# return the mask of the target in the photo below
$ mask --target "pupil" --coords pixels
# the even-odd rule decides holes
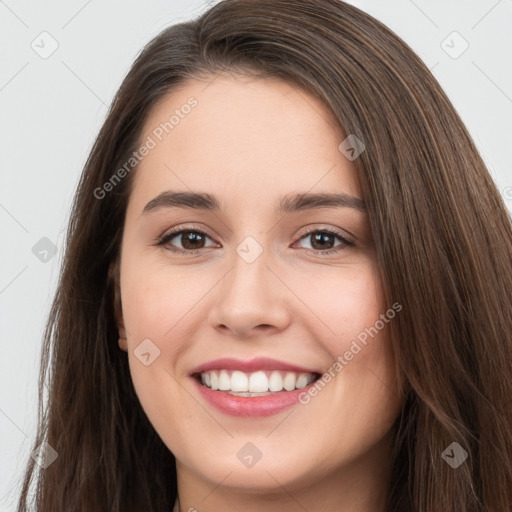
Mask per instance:
[[[326,247],[326,243],[329,244],[329,239],[332,238],[332,235],[323,233],[318,233],[314,235],[313,236],[313,244],[312,244],[315,249],[325,249]],[[319,246],[320,247],[315,247],[315,246],[318,242]]]
[[[198,248],[197,244],[194,244],[194,242],[201,242],[202,236],[200,233],[189,232],[188,235],[184,235],[182,238],[182,245],[187,249],[194,249]]]

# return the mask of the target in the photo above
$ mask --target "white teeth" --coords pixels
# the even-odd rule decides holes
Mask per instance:
[[[268,379],[263,371],[258,371],[250,375],[249,384],[249,392],[267,392],[269,388],[268,385]],[[232,388],[233,392],[236,390]],[[234,371],[233,376],[235,372]]]
[[[236,396],[246,397],[263,396],[271,395],[273,393],[269,392],[236,392],[230,391],[229,394]]]
[[[211,389],[214,390],[218,390],[218,376],[217,372],[207,372],[210,374],[211,382]]]
[[[287,372],[285,377],[283,381],[283,386],[286,391],[291,391],[295,389],[296,379],[296,374],[291,372]]]
[[[229,375],[227,371],[225,370],[221,370],[219,376],[219,380],[218,389],[224,391],[230,390],[231,388],[231,380]]]
[[[273,392],[278,392],[282,390],[283,388],[283,380],[280,372],[278,371],[273,371],[270,376],[269,381],[269,390]]]
[[[250,389],[249,380],[246,374],[240,371],[234,371],[231,376],[230,390],[236,392],[240,392],[255,391]]]
[[[213,390],[228,391],[239,396],[261,396],[284,390],[287,391],[292,391],[296,389],[302,389],[315,380],[315,375],[311,373],[302,373],[278,371],[258,371],[250,373],[246,373],[238,370],[232,371],[231,370],[214,370],[202,372],[200,377],[203,385]]]
[[[301,389],[305,387],[309,384],[310,381],[307,379],[309,378],[308,374],[304,373],[301,373],[297,378],[296,383],[295,385],[297,389]]]

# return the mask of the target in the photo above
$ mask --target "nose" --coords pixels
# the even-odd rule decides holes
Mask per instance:
[[[290,322],[290,313],[292,305],[290,301],[290,292],[276,276],[276,272],[267,265],[266,253],[264,252],[254,261],[249,263],[235,253],[232,269],[226,274],[217,287],[217,293],[213,298],[214,304],[209,313],[209,321],[211,326],[225,335],[230,335],[242,338],[248,338],[264,334],[269,335],[286,329]]]

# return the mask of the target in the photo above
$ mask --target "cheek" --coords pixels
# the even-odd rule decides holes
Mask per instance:
[[[305,407],[324,411],[324,415],[315,420],[319,429],[331,431],[332,436],[326,435],[327,445],[343,431],[344,437],[339,441],[333,455],[348,454],[353,450],[369,445],[388,431],[399,412],[402,402],[398,392],[394,356],[388,333],[388,325],[397,314],[390,304],[383,304],[380,280],[377,266],[369,260],[368,265],[353,269],[331,269],[331,279],[315,279],[315,287],[310,284],[302,288],[301,294],[308,297],[308,305],[318,316],[312,319],[310,324],[317,334],[322,333],[321,341],[322,347],[329,355],[330,360],[327,364],[324,379],[312,396],[304,396]]]
[[[176,364],[194,336],[188,317],[204,290],[200,280],[191,280],[187,274],[175,271],[171,273],[168,267],[152,263],[140,257],[128,255],[123,261],[121,272],[121,296],[124,321],[127,335],[130,369],[133,382],[141,403],[147,413],[164,397],[176,406],[183,397],[175,378],[178,374]],[[162,390],[161,397],[154,390]]]
[[[129,259],[125,263],[122,272],[121,286],[123,310],[126,326],[133,339],[140,338],[154,338],[162,341],[166,338],[182,339],[173,333],[178,331],[183,334],[182,329],[187,326],[188,315],[193,314],[194,307],[198,304],[205,295],[206,291],[212,288],[217,280],[206,271],[193,270],[193,266],[177,267],[173,268],[169,265],[149,261],[143,265]]]
[[[381,286],[377,267],[372,258],[360,258],[357,264],[340,267],[326,267],[317,269],[314,274],[295,276],[290,275],[288,279],[293,282],[293,291],[302,299],[306,306],[303,318],[308,321],[308,326],[314,333],[331,355],[335,357],[349,348],[351,340],[355,338],[368,327],[373,326],[381,314],[389,308],[383,304],[380,294]]]
[[[191,310],[204,290],[200,282],[191,281],[177,271],[170,275],[169,270],[149,265],[130,266],[127,260],[126,265],[122,270],[121,291],[124,317],[127,330],[130,372],[135,390],[142,408],[162,439],[176,456],[183,456],[179,447],[186,446],[189,436],[200,438],[202,433],[190,416],[201,414],[190,407],[189,396],[184,392],[180,382],[184,369],[178,366],[183,354],[189,349],[190,341],[194,336],[193,325],[188,321]],[[151,355],[150,364],[146,365],[139,348],[146,342],[148,349],[143,350]],[[188,425],[185,431],[175,419],[180,417],[180,422]],[[153,358],[153,350],[157,356]]]

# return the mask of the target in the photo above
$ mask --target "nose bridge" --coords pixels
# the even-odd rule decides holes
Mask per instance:
[[[235,253],[232,258],[232,270],[230,273],[228,281],[223,288],[223,297],[234,302],[232,305],[235,309],[242,310],[245,303],[248,309],[250,308],[255,311],[261,299],[269,292],[268,287],[268,277],[269,271],[267,267],[269,258],[268,249],[264,249],[262,237],[260,237],[261,243],[257,241],[255,237],[251,236],[247,236],[235,248]]]
[[[263,236],[260,243],[254,236],[247,236],[236,246],[234,255],[230,261],[231,269],[221,282],[215,298],[215,304],[209,316],[213,326],[224,326],[239,334],[246,334],[254,327],[260,325],[271,326],[281,328],[287,323],[287,316],[283,293],[274,275],[267,267],[271,259],[267,249],[263,247]]]

